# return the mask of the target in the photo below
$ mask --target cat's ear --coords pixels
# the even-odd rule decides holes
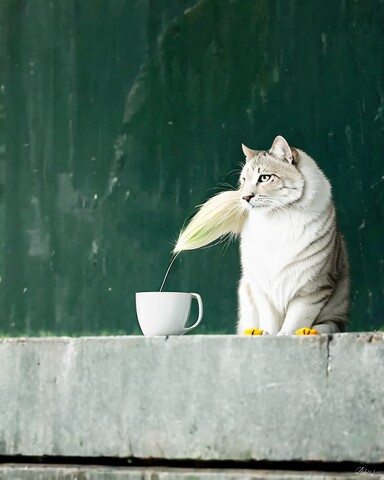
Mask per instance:
[[[279,135],[275,139],[269,152],[282,161],[286,161],[291,164],[297,164],[298,153],[296,149],[290,148],[287,142],[283,137]]]
[[[248,160],[254,157],[258,152],[257,150],[253,150],[249,148],[243,144],[242,145],[242,149],[245,156],[247,160]]]

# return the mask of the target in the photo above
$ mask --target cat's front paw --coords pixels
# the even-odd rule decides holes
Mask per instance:
[[[251,328],[253,329],[248,329],[244,330],[243,334],[246,335],[264,335],[268,335],[268,332],[264,330],[259,329],[255,329]]]
[[[318,335],[318,334],[317,330],[305,327],[300,329],[295,332],[295,335]]]

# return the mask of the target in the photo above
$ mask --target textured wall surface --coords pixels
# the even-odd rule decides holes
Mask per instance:
[[[384,373],[384,334],[341,334],[330,337],[276,337],[200,336],[160,338],[121,337],[26,339],[0,341],[0,456],[43,456],[100,458],[104,457],[175,460],[195,460],[359,462],[362,466],[375,463],[384,463],[384,402],[382,380]]]
[[[285,135],[291,144],[301,147],[314,157],[331,180],[342,229],[345,235],[352,263],[352,330],[367,330],[383,327],[384,259],[384,134],[384,1],[351,1],[299,2],[292,0],[156,0],[77,1],[73,0],[1,0],[0,15],[0,332],[14,335],[44,332],[67,333],[137,332],[134,308],[134,291],[158,289],[175,238],[185,218],[223,182],[236,183],[236,172],[242,159],[241,141],[254,148],[268,148],[277,133]],[[233,333],[236,314],[236,287],[239,275],[237,244],[223,251],[221,247],[184,254],[176,263],[166,288],[200,292],[204,298],[206,315],[200,331]]]

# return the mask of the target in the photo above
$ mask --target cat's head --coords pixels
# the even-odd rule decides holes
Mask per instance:
[[[304,177],[297,168],[300,160],[299,152],[294,148],[289,146],[285,139],[281,136],[277,136],[274,141],[271,148],[267,151],[252,150],[243,145],[243,151],[246,157],[246,162],[241,172],[239,189],[242,203],[247,207],[265,208],[273,210],[283,208],[297,201],[302,197],[304,188]]]

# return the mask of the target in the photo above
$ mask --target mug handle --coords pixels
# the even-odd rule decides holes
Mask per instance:
[[[187,328],[184,328],[183,333],[185,333],[197,327],[200,323],[202,319],[203,315],[203,305],[202,300],[200,295],[196,293],[191,293],[192,298],[194,298],[197,300],[199,309],[198,318],[196,322],[191,326]]]

